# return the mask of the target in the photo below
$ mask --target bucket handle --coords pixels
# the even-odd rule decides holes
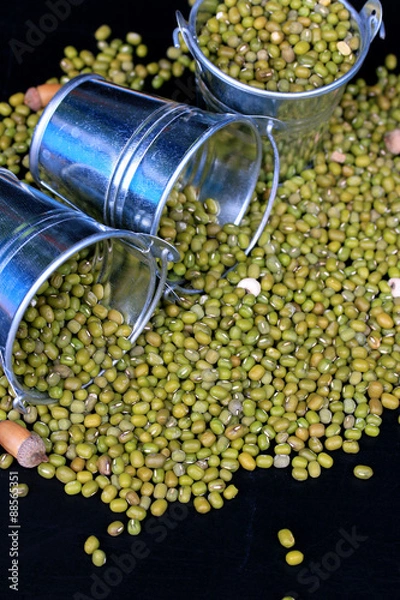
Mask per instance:
[[[76,205],[71,202],[68,198],[59,192],[44,181],[45,180],[39,179],[39,183],[42,189],[46,190],[55,196],[59,200],[69,208],[79,212],[80,210]]]
[[[3,167],[1,167],[0,170],[0,177],[6,179],[7,179],[12,183],[14,184],[19,181],[17,176],[11,171]]]
[[[369,42],[370,44],[379,31],[380,38],[384,40],[386,33],[384,24],[382,18],[382,6],[380,0],[367,0],[367,1],[361,10],[360,13],[361,20],[366,22],[369,26],[367,33],[370,35]]]
[[[187,46],[191,54],[196,57],[197,51],[196,44],[194,40],[193,41],[193,36],[190,30],[189,23],[185,19],[179,9],[176,13],[176,18],[178,25],[174,30],[172,35],[173,39],[174,46],[179,49],[180,45],[179,34],[181,34],[184,42]],[[199,70],[201,70],[201,65],[196,65]]]
[[[179,33],[181,33],[184,41],[187,46],[191,51],[191,41],[188,22],[185,19],[179,9],[176,13],[176,18],[178,25],[173,31],[173,37],[174,47],[180,47]]]
[[[245,253],[249,254],[254,247],[258,239],[262,233],[268,221],[278,189],[280,172],[280,160],[279,153],[276,142],[273,135],[274,119],[268,119],[268,121],[265,129],[265,133],[271,145],[273,153],[274,163],[274,169],[269,197],[261,220],[252,238],[248,247],[246,248]]]

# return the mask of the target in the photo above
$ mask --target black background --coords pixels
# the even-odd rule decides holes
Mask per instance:
[[[29,483],[30,494],[19,501],[19,592],[9,590],[10,549],[8,497],[9,471],[0,471],[0,597],[45,600],[119,600],[226,599],[280,600],[286,593],[305,600],[400,600],[400,486],[399,482],[400,430],[396,414],[386,411],[381,434],[377,439],[362,438],[360,455],[352,456],[337,450],[334,467],[319,478],[302,483],[294,481],[287,470],[270,469],[235,473],[234,480],[240,494],[220,510],[198,515],[191,506],[171,505],[163,519],[148,519],[139,537],[122,536],[112,539],[104,530],[115,517],[98,497],[87,499],[65,495],[62,484],[55,480],[45,481],[33,470],[17,467],[19,481]],[[148,59],[159,59],[171,43],[177,8],[187,17],[190,10],[185,0],[148,0],[144,2],[84,0],[71,8],[70,15],[31,52],[24,53],[20,65],[10,47],[10,40],[26,41],[29,20],[36,24],[50,9],[44,0],[2,2],[0,15],[0,100],[61,73],[58,66],[63,47],[72,43],[78,48],[96,49],[92,32],[103,23],[111,24],[114,37],[122,37],[130,30],[140,32],[151,51]],[[387,40],[375,39],[361,74],[373,82],[375,70],[388,52],[397,52],[400,20],[398,1],[382,0]],[[305,559],[300,567],[287,567],[276,534],[281,527],[290,527],[295,534],[298,548],[304,551]],[[109,560],[102,569],[95,568],[83,551],[83,542],[90,533],[98,535]],[[193,83],[189,75],[186,87],[174,80],[160,93],[182,101],[194,102]],[[357,463],[371,464],[376,474],[370,481],[358,481],[351,473]],[[354,6],[359,10],[364,2],[354,1]]]

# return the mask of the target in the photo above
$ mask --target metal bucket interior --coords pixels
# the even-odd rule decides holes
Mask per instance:
[[[262,134],[265,127],[265,116],[275,119],[274,135],[277,141],[281,162],[281,174],[287,174],[290,169],[292,159],[299,161],[300,170],[305,167],[319,148],[319,143],[327,129],[329,119],[342,96],[346,85],[360,69],[369,50],[370,44],[378,32],[384,37],[384,29],[382,21],[382,7],[379,0],[368,0],[359,14],[347,0],[342,0],[342,4],[349,10],[355,28],[359,30],[360,44],[355,63],[350,70],[335,81],[316,89],[302,92],[274,92],[253,87],[237,80],[224,73],[206,57],[200,48],[197,36],[203,25],[215,12],[218,6],[218,0],[198,0],[191,9],[188,23],[178,11],[177,13],[178,28],[174,32],[175,45],[179,45],[179,32],[195,60],[197,82],[200,96],[204,98],[207,107],[222,112],[228,110],[254,117]]]
[[[109,228],[97,222],[80,211],[66,207],[31,187],[20,182],[10,173],[1,168],[0,173],[0,359],[5,373],[16,394],[15,406],[22,410],[25,402],[48,403],[53,401],[46,394],[25,386],[23,381],[13,371],[13,347],[19,325],[38,290],[61,265],[79,252],[90,249],[92,266],[96,275],[96,281],[103,284],[104,294],[102,304],[120,311],[132,329],[131,341],[135,340],[146,325],[163,290],[163,286],[158,283],[158,265],[152,249],[154,241],[128,231]],[[171,259],[170,246],[159,247],[157,253],[162,256],[165,263]]]

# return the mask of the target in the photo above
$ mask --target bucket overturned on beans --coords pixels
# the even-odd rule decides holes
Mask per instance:
[[[382,7],[379,0],[368,0],[359,13],[345,0],[339,3],[335,0],[297,0],[295,10],[290,7],[295,4],[276,0],[262,3],[249,0],[224,4],[216,0],[198,0],[190,11],[189,22],[185,21],[181,13],[177,13],[178,28],[174,32],[175,46],[180,44],[179,33],[195,60],[197,83],[200,97],[209,110],[220,112],[235,112],[253,117],[263,135],[271,123],[281,159],[281,176],[290,176],[303,170],[315,156],[331,115],[341,99],[346,85],[356,74],[366,58],[371,42],[379,31],[383,38]],[[264,159],[267,171],[272,169],[268,155]],[[337,15],[339,10],[344,11],[342,23]]]
[[[100,76],[82,75],[71,80],[57,93],[44,111],[33,136],[30,153],[30,169],[35,180],[38,184],[107,225],[155,235],[159,233],[160,220],[167,201],[173,191],[191,186],[198,190],[198,201],[203,202],[210,198],[218,202],[218,222],[239,224],[251,201],[260,170],[261,158],[261,139],[253,121],[241,115],[226,115],[211,113],[198,108],[141,93],[106,82]],[[275,152],[274,163],[279,169],[279,157]],[[257,230],[253,244],[259,234]]]
[[[150,318],[159,299],[164,291],[167,261],[176,259],[176,251],[171,245],[156,238],[120,229],[114,229],[99,223],[82,212],[65,206],[37,190],[19,181],[16,176],[4,169],[0,169],[0,353],[1,365],[15,393],[14,407],[23,411],[25,402],[49,403],[55,401],[48,394],[49,364],[60,364],[57,348],[61,354],[63,345],[52,343],[60,334],[56,316],[57,309],[62,310],[64,323],[66,310],[71,309],[71,320],[79,311],[80,315],[74,326],[70,323],[68,331],[76,336],[82,322],[89,321],[93,306],[100,302],[106,313],[108,308],[120,316],[119,321],[128,325],[126,336],[131,344],[138,337]],[[69,289],[76,285],[76,306],[71,306],[68,290],[57,286],[56,279],[62,279],[63,265],[79,256],[85,262],[84,276],[71,278]],[[28,336],[40,345],[40,351],[19,345],[17,340]],[[46,288],[50,301],[45,306],[37,300],[37,295]],[[82,285],[81,281],[87,281],[89,285]],[[57,299],[66,301],[59,305]],[[26,317],[25,327],[20,327]],[[26,377],[32,382],[28,386]]]

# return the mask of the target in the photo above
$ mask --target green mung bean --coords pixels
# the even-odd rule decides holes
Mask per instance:
[[[296,10],[291,9],[292,3],[281,0],[275,3],[265,3],[262,8],[249,5],[243,10],[244,4],[240,4],[240,10],[230,6],[228,1],[218,5],[217,11],[226,13],[226,20],[220,19],[209,8],[208,18],[204,17],[198,35],[200,50],[220,69],[241,82],[261,89],[285,92],[300,92],[320,87],[344,75],[356,61],[359,44],[359,31],[348,19],[347,11],[337,12],[335,7],[340,7],[341,3],[334,0],[317,12],[311,12],[311,16],[318,22],[318,29],[305,28],[302,20],[304,11],[308,18],[310,11],[305,0],[296,5]],[[246,52],[247,62],[240,68],[243,62],[242,56],[243,48],[248,49],[250,45],[256,52]],[[248,15],[248,10],[252,12],[259,8],[261,13],[254,17]]]
[[[295,543],[295,539],[292,532],[289,529],[285,528],[278,531],[278,539],[281,545],[286,548],[291,548]]]
[[[0,455],[0,468],[5,470],[9,468],[12,464],[14,460],[14,458],[11,454],[5,453],[4,453]],[[41,463],[39,466],[40,466],[46,463]]]
[[[98,548],[93,551],[92,556],[92,562],[95,566],[99,567],[103,566],[106,562],[106,555],[104,551]]]
[[[356,465],[353,470],[353,472],[356,478],[365,480],[370,479],[373,475],[373,469],[367,465],[363,465],[359,464],[361,465]]]
[[[100,546],[100,543],[98,538],[95,535],[91,535],[85,540],[84,545],[84,550],[86,554],[92,555],[96,549],[97,550]]]
[[[141,524],[140,520],[134,518],[130,518],[127,524],[127,531],[129,535],[134,535],[132,536],[138,535],[141,531]]]
[[[17,483],[19,484],[12,485],[10,488],[10,493],[13,498],[18,497],[24,497],[28,495],[29,491],[29,487],[27,484],[23,483]]]
[[[124,531],[125,527],[124,523],[121,521],[113,521],[108,525],[107,529],[107,533],[112,536],[114,537],[118,536]]]
[[[304,559],[304,555],[301,551],[297,550],[290,550],[286,555],[285,559],[288,565],[292,566],[296,566],[302,563]]]

